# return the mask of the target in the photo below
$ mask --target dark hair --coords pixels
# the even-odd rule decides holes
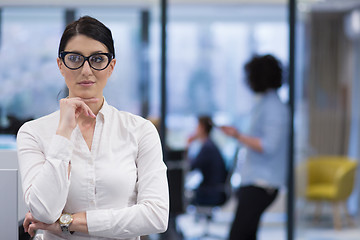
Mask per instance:
[[[66,26],[60,41],[58,53],[59,55],[65,49],[66,45],[71,38],[77,35],[81,34],[98,41],[102,43],[107,47],[109,52],[112,53],[114,58],[115,58],[114,42],[113,41],[112,34],[109,28],[108,28],[102,23],[96,19],[89,16],[84,16]]]
[[[250,87],[254,92],[258,93],[262,93],[270,89],[278,89],[282,84],[282,69],[280,61],[275,58],[274,56],[270,55],[265,55],[263,56],[255,56],[245,65],[245,69],[247,81]]]
[[[199,124],[203,126],[207,135],[209,135],[212,129],[213,125],[213,123],[211,117],[207,116],[199,116],[198,119]]]

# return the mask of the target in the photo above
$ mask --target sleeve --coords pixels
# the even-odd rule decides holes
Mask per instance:
[[[264,113],[263,130],[263,135],[261,138],[262,145],[263,147],[264,153],[270,155],[278,151],[278,149],[282,147],[283,138],[285,138],[288,131],[288,113],[281,105],[276,108],[266,108]]]
[[[119,209],[91,210],[87,211],[87,222],[89,234],[95,236],[121,239],[126,238],[130,238],[142,235],[146,235],[163,232],[167,229],[169,210],[169,197],[167,177],[166,173],[167,169],[163,161],[161,145],[158,134],[154,126],[148,121],[141,137],[139,140],[138,149],[138,155],[136,160],[138,176],[137,183],[137,204],[126,208]]]
[[[40,140],[36,138],[34,132],[29,125],[25,124],[21,128],[18,133],[17,138],[18,158],[25,203],[32,214],[37,220],[50,224],[55,222],[61,214],[65,205],[70,184],[68,176],[68,166],[71,158],[73,146],[69,140],[61,136],[54,135],[49,144],[49,149],[46,155],[41,148]]]

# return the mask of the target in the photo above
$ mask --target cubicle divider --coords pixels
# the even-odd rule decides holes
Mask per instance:
[[[1,239],[18,239],[18,178],[18,169],[0,169],[0,205],[1,212],[0,217],[0,227]]]
[[[19,221],[20,221],[24,218],[26,213],[28,211],[23,198],[22,188],[20,175],[18,172],[19,167],[18,166],[18,162],[16,149],[0,149],[0,169],[8,169],[17,170],[17,185],[15,186],[10,186],[15,188],[11,190],[17,189],[17,198],[18,210],[16,214],[18,222]],[[5,194],[7,193],[2,191],[0,195]],[[0,205],[1,203],[2,204],[1,200],[3,199],[0,196]],[[5,183],[9,183],[10,179],[5,182]],[[0,209],[3,209],[3,206],[1,205]],[[2,211],[0,211],[0,215],[2,215]],[[4,239],[1,236],[0,239]]]

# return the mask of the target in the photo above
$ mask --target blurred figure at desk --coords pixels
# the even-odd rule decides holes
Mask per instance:
[[[200,116],[198,119],[198,124],[195,132],[188,140],[188,146],[196,140],[200,142],[201,146],[199,152],[193,157],[189,157],[190,165],[190,170],[198,170],[201,172],[203,179],[199,186],[195,191],[195,196],[192,202],[193,205],[210,206],[219,205],[224,203],[226,199],[226,194],[224,191],[224,186],[227,175],[227,171],[225,163],[220,151],[216,144],[211,140],[210,135],[213,125],[212,119],[208,116]]]

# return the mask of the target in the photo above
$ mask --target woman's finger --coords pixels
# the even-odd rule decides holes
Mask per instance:
[[[36,224],[35,223],[31,223],[29,226],[28,230],[28,234],[32,237],[34,237],[36,229]]]
[[[23,224],[24,230],[26,232],[27,232],[30,224],[32,220],[32,215],[29,211],[25,216]]]
[[[79,98],[72,98],[70,99],[66,99],[68,102],[69,106],[72,106],[75,110],[75,118],[77,118],[80,116],[78,115],[84,114],[84,115],[93,117],[95,116],[89,107],[84,101]]]
[[[33,237],[36,233],[37,230],[46,230],[51,232],[60,233],[61,233],[61,229],[59,223],[56,222],[52,224],[47,224],[42,222],[36,221],[34,222],[32,222],[29,226],[29,230],[28,232],[31,237]]]
[[[83,101],[80,101],[76,102],[76,107],[81,108],[79,109],[83,111],[80,111],[81,114],[81,112],[86,113],[84,114],[90,117],[96,118],[96,116],[92,111],[88,105],[84,102]],[[77,110],[79,110],[78,108]]]
[[[37,230],[41,229],[42,230],[47,230],[48,226],[48,224],[44,224],[46,223],[35,221],[37,222],[32,222],[29,226],[29,232],[28,230],[29,235],[33,237],[35,235],[36,231]]]
[[[237,130],[235,128],[228,126],[222,126],[221,129],[226,135],[233,136],[233,137],[237,135]]]
[[[95,103],[99,101],[99,99],[94,97],[92,98],[85,98],[76,97],[72,98],[66,98],[67,101],[72,103],[75,104],[76,110],[75,109],[76,117],[77,117],[82,113],[86,115],[87,116],[95,118],[96,116],[87,104],[88,103]]]
[[[88,117],[89,116],[93,118],[96,118],[96,116],[89,107],[88,113]]]

